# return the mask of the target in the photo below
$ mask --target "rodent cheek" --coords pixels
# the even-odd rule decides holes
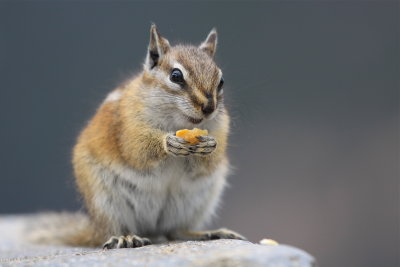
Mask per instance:
[[[182,92],[182,96],[181,94],[177,102],[177,104],[180,110],[186,114],[186,115],[198,118],[198,117],[202,115],[201,108],[201,104],[196,102],[193,98],[188,92]]]
[[[201,110],[201,106],[200,106],[195,103],[193,103],[193,105],[196,110],[196,111],[200,112]]]
[[[191,103],[194,109],[196,115],[202,117],[203,113],[202,112],[202,106],[197,103],[192,101]]]

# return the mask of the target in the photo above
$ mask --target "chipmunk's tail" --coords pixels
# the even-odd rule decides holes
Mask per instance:
[[[90,222],[89,218],[86,214],[78,212],[74,213],[66,212],[59,213],[51,212],[41,213],[30,217],[25,229],[25,236],[28,241],[32,243],[46,244],[59,245],[78,246],[91,247],[100,246],[104,240],[101,240]]]

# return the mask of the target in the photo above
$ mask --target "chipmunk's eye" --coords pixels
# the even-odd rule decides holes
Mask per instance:
[[[170,80],[175,83],[182,84],[184,83],[184,78],[182,73],[180,69],[174,68],[171,73],[170,76]]]
[[[221,91],[222,87],[223,87],[224,81],[223,77],[222,76],[218,86],[218,91]]]

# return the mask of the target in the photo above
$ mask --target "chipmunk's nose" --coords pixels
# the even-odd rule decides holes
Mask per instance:
[[[213,113],[215,109],[213,104],[212,103],[210,104],[205,105],[207,106],[203,105],[202,106],[202,111],[204,115],[208,115],[212,113],[212,111]]]
[[[210,115],[213,111],[214,113],[215,107],[213,99],[213,96],[210,94],[206,94],[207,100],[207,104],[202,104],[202,111],[205,116]]]

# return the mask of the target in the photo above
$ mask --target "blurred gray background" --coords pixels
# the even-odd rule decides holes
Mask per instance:
[[[79,132],[108,92],[121,82],[140,70],[145,55],[151,21],[157,23],[159,29],[172,43],[183,42],[200,43],[214,25],[218,28],[220,40],[216,59],[224,71],[226,100],[233,119],[229,153],[235,169],[214,227],[223,226],[237,230],[254,242],[267,237],[302,248],[316,256],[321,266],[399,266],[399,28],[399,2],[376,1],[294,2],[124,2],[0,2],[0,116],[1,120],[0,143],[0,214],[23,213],[47,210],[77,210],[80,206],[73,182],[70,160],[72,147]]]

